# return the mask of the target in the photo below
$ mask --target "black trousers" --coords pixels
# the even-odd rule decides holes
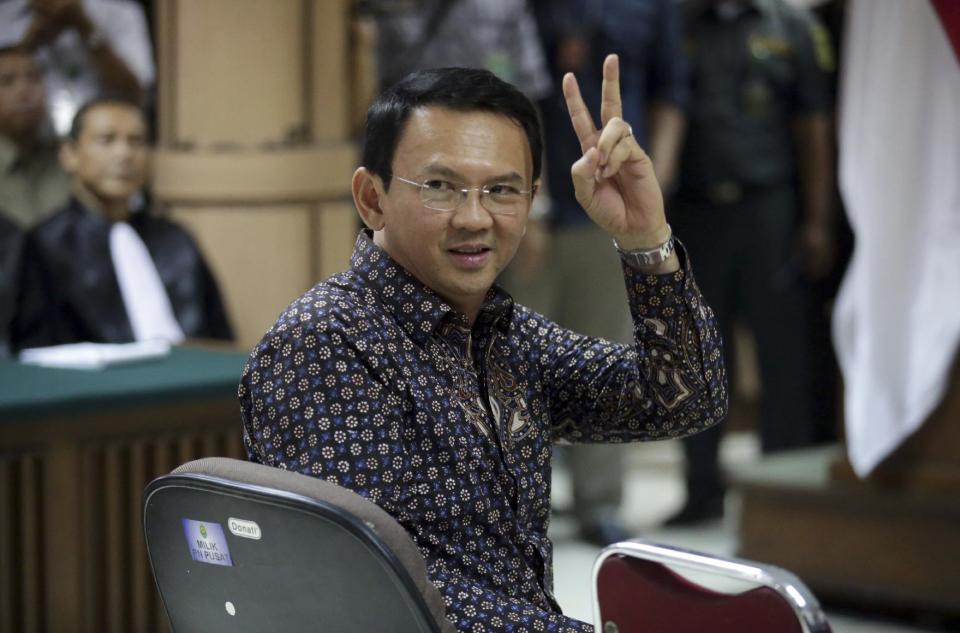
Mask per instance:
[[[775,187],[749,191],[738,203],[719,205],[681,195],[675,196],[668,209],[668,219],[676,236],[685,244],[691,261],[696,281],[717,318],[723,336],[728,379],[733,378],[732,325],[735,320],[744,323],[755,336],[762,391],[758,425],[764,453],[812,445],[814,438],[813,393],[811,379],[810,328],[811,309],[797,248],[798,201],[793,187]],[[723,424],[683,441],[687,460],[687,485],[690,503],[721,497],[726,489],[717,459]]]

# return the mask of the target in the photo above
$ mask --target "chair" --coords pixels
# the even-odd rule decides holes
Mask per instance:
[[[643,541],[628,541],[614,544],[604,549],[595,563],[593,573],[595,621],[598,633],[690,633],[698,630],[718,633],[829,633],[830,628],[816,599],[796,576],[783,569],[746,560],[723,558]]]
[[[207,458],[188,463],[148,484],[143,497],[144,529],[151,566],[173,633],[299,631],[453,633],[441,596],[427,576],[424,560],[411,538],[397,522],[375,504],[346,489],[312,477],[229,458]]]

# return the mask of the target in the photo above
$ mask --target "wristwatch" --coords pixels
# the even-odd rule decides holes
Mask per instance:
[[[652,266],[666,261],[673,253],[675,249],[675,242],[672,230],[669,226],[670,235],[667,240],[658,246],[652,249],[641,249],[627,250],[620,247],[615,238],[613,240],[614,245],[622,260],[632,267],[639,268]]]

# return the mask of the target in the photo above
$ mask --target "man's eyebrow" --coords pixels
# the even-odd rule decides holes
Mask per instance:
[[[431,163],[424,167],[422,171],[423,174],[428,174],[447,177],[454,179],[462,179],[462,176],[454,170],[444,165],[435,163]]]
[[[446,177],[459,181],[466,180],[463,176],[454,170],[442,164],[429,164],[423,170],[423,175],[434,175]],[[486,180],[486,182],[511,182],[518,181],[523,182],[524,178],[518,172],[511,171],[504,174],[494,176]]]

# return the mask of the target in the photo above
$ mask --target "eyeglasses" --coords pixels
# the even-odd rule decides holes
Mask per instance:
[[[531,194],[535,193],[536,186],[529,190],[522,190],[509,184],[492,184],[479,187],[464,188],[449,181],[433,178],[418,182],[394,175],[395,180],[420,188],[420,199],[426,208],[440,212],[454,211],[462,205],[471,191],[479,191],[480,204],[491,214],[502,215],[516,215],[528,204]]]

